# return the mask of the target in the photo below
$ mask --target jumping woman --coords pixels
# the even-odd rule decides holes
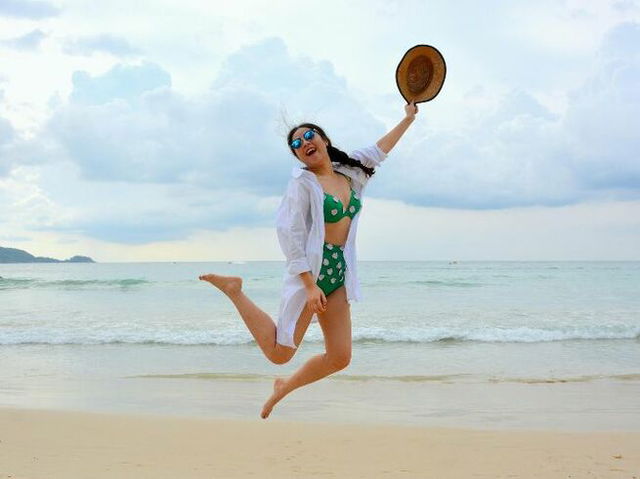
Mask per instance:
[[[319,126],[306,122],[291,129],[287,138],[290,150],[305,167],[295,167],[278,211],[276,225],[279,242],[286,259],[286,271],[277,324],[243,293],[242,278],[212,274],[201,275],[199,279],[210,283],[224,293],[232,301],[264,355],[275,364],[284,364],[293,357],[310,323],[318,321],[323,332],[326,352],[312,357],[290,377],[275,379],[273,393],[263,406],[261,417],[266,419],[278,402],[295,389],[318,380],[347,367],[350,362],[352,348],[350,306],[349,302],[361,299],[356,266],[356,232],[361,209],[363,191],[374,170],[385,158],[414,120],[418,109],[413,102],[405,106],[405,117],[373,146],[357,150],[348,155],[332,145],[330,139]]]

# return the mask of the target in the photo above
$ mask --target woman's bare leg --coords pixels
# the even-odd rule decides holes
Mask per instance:
[[[277,364],[286,363],[295,354],[296,349],[281,345],[276,342],[276,326],[272,318],[249,299],[242,290],[242,281],[241,277],[225,276],[213,274],[207,274],[199,277],[199,279],[210,283],[224,293],[234,304],[252,335],[267,358]],[[306,307],[297,322],[294,334],[294,343],[299,346],[313,315]]]
[[[277,378],[274,382],[274,392],[266,402],[261,413],[261,417],[266,419],[277,402],[297,388],[318,380],[347,367],[351,358],[351,328],[350,307],[347,301],[345,287],[343,286],[327,296],[327,305],[325,313],[318,314],[318,319],[324,335],[326,352],[312,357],[304,365],[288,378]]]

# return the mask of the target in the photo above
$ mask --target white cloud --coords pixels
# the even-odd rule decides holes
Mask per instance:
[[[57,225],[55,229],[60,232],[77,233],[104,241],[125,244],[141,244],[182,239],[199,229],[225,231],[234,227],[248,225],[257,226],[270,226],[279,198],[260,196],[231,189],[221,188],[214,190],[189,185],[145,184],[122,182],[82,182],[77,178],[75,165],[60,163],[54,166],[42,167],[42,175],[47,177],[42,186],[61,208],[73,211],[73,215]]]
[[[35,50],[39,47],[41,43],[48,35],[39,29],[36,29],[32,31],[16,38],[4,40],[0,43],[6,47],[24,51]]]
[[[89,56],[98,52],[107,53],[118,56],[129,56],[138,54],[140,51],[132,46],[125,38],[109,34],[100,34],[75,38],[66,40],[63,46],[64,52],[73,55],[80,55]]]
[[[581,88],[573,92],[563,127],[571,146],[570,159],[577,176],[587,189],[617,189],[634,196],[640,193],[640,137],[637,124],[640,113],[640,52],[637,47],[640,43],[640,24],[622,24],[610,32],[607,37],[594,73]]]
[[[11,125],[6,119],[0,118],[0,145],[4,145],[12,140],[14,136],[14,131]],[[2,155],[3,159],[6,156]]]
[[[70,213],[57,205],[48,195],[39,184],[41,179],[39,170],[30,167],[19,167],[13,169],[10,175],[4,178],[0,178],[0,223],[4,231],[18,231],[24,229],[51,229],[63,224],[68,220]]]
[[[143,93],[158,88],[171,85],[171,79],[169,74],[159,66],[149,62],[145,62],[138,65],[132,65],[120,64],[116,65],[107,72],[98,76],[92,76],[84,71],[75,71],[72,77],[73,89],[70,98],[71,102],[91,105],[108,103],[114,100],[120,99],[134,102]]]
[[[58,15],[60,13],[60,9],[49,2],[33,0],[3,0],[0,3],[0,15],[18,18],[39,19]]]
[[[559,127],[559,121],[530,96],[520,90],[505,94],[497,106],[479,107],[466,119],[461,119],[456,130],[439,130],[417,125],[418,132],[408,133],[408,138],[382,168],[384,172],[369,191],[369,195],[377,195],[391,199],[401,199],[417,205],[484,209],[539,204],[554,205],[577,201],[581,196],[570,169],[561,161],[565,148]]]
[[[287,114],[289,120],[325,120],[336,132],[333,142],[339,142],[341,132],[348,129],[357,137],[364,138],[373,129],[382,132],[382,125],[361,112],[361,108],[351,96],[344,80],[336,76],[330,64],[305,58],[292,59],[280,39],[273,39],[242,49],[230,57],[210,91],[195,98],[187,98],[172,90],[168,73],[151,64],[120,65],[99,76],[74,74],[74,88],[69,102],[58,105],[47,129],[26,148],[31,163],[40,163],[41,184],[56,204],[73,212],[54,227],[57,232],[77,232],[107,241],[133,244],[183,238],[197,227],[223,231],[231,227],[271,225],[274,212],[295,160],[285,145],[285,125],[279,124],[279,117],[286,98],[293,106]],[[37,146],[47,139],[64,147],[49,146],[46,156]],[[289,84],[282,85],[280,73],[283,69],[291,73]],[[248,68],[252,69],[252,75],[243,75]]]
[[[76,165],[60,161],[56,163],[14,168],[10,176],[0,180],[0,226],[1,231],[52,232],[67,236],[81,235],[109,242],[133,245],[183,239],[198,229],[213,229],[221,231],[246,224],[270,226],[279,199],[247,194],[230,189],[213,191],[190,186],[155,184],[110,183],[104,182],[95,183],[79,181]]]
[[[0,178],[8,174],[13,165],[13,161],[15,160],[13,149],[16,139],[16,133],[11,123],[7,120],[1,117],[0,118]],[[1,92],[0,90],[0,101],[1,99]]]
[[[289,121],[308,120],[326,121],[336,133],[333,142],[340,144],[340,132],[348,130],[355,145],[374,141],[371,133],[382,134],[383,125],[365,113],[350,93],[344,80],[335,75],[330,64],[305,58],[293,59],[280,39],[271,39],[253,46],[245,47],[229,57],[209,92],[189,99],[169,88],[169,75],[154,64],[119,65],[97,78],[83,73],[74,73],[74,87],[69,104],[61,106],[51,118],[49,129],[67,149],[69,158],[80,166],[84,177],[94,180],[117,180],[138,182],[187,183],[217,187],[236,187],[262,194],[280,194],[287,180],[289,171],[295,161],[284,144],[286,126],[277,124],[285,104]]]
[[[467,110],[466,118],[460,117],[455,128],[438,129],[426,127],[401,146],[385,175],[369,192],[388,198],[403,199],[415,204],[467,208],[500,208],[529,205],[559,205],[600,198],[632,199],[640,196],[640,139],[636,126],[640,113],[640,56],[632,46],[640,43],[640,25],[634,23],[617,26],[607,36],[591,75],[569,93],[566,110],[560,115],[551,113],[525,91],[514,90],[503,95],[495,107],[491,100],[483,101],[484,89],[478,88],[464,100]]]

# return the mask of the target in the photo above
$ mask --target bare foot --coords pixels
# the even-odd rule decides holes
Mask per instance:
[[[274,392],[264,405],[260,416],[264,419],[268,418],[273,408],[285,395],[284,390],[286,382],[285,379],[280,378],[276,378],[274,382]]]
[[[234,293],[240,292],[242,285],[242,279],[239,277],[228,276],[224,276],[213,274],[207,274],[199,276],[200,280],[208,282],[219,289],[224,293],[228,295]]]

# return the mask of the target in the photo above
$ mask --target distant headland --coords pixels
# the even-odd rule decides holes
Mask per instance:
[[[89,257],[83,256],[74,256],[66,260],[62,260],[46,257],[36,257],[29,253],[23,250],[12,248],[8,248],[0,247],[0,263],[95,263],[95,261]]]

